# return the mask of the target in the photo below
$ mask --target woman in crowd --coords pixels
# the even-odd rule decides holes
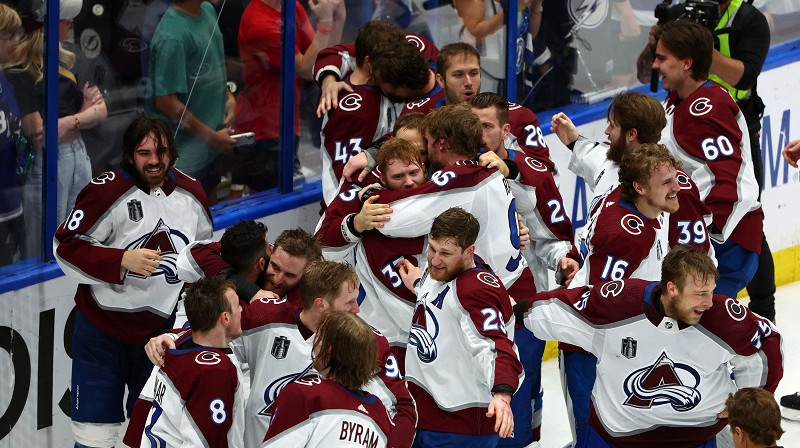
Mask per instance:
[[[24,214],[28,233],[27,256],[37,255],[41,247],[43,158],[42,154],[43,128],[42,100],[43,96],[43,74],[42,70],[44,39],[42,10],[32,11],[20,11],[25,29],[25,36],[14,51],[14,56],[6,75],[14,88],[20,108],[23,134],[33,146],[35,157],[24,187]],[[107,116],[106,104],[97,86],[89,86],[88,81],[81,86],[71,70],[76,60],[75,54],[59,46],[58,109],[58,164],[57,219],[59,223],[65,220],[73,207],[78,193],[91,179],[91,166],[84,141],[81,137],[81,130],[91,128],[105,120]],[[81,10],[83,0],[60,0],[59,40],[63,41],[69,37],[73,20]]]

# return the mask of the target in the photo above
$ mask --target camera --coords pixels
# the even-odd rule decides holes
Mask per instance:
[[[720,0],[686,0],[682,5],[682,10],[679,15],[671,17],[670,8],[671,0],[665,0],[656,6],[654,14],[658,21],[658,24],[663,24],[673,19],[685,18],[693,21],[705,27],[713,32],[717,25],[720,18],[719,7]]]

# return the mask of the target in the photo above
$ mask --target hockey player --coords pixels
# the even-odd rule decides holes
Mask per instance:
[[[194,284],[186,295],[186,313],[193,329],[191,337],[182,342],[175,350],[168,350],[165,355],[165,366],[153,370],[152,377],[148,384],[153,384],[153,391],[148,391],[153,398],[141,440],[141,447],[162,446],[201,447],[243,447],[244,411],[245,394],[242,385],[242,375],[239,365],[228,344],[242,334],[241,318],[242,310],[234,285],[221,277],[209,277]]]
[[[598,376],[592,394],[589,424],[580,438],[577,447],[710,447],[715,446],[714,436],[728,423],[722,411],[729,394],[742,387],[761,387],[773,393],[783,375],[781,337],[769,321],[751,312],[732,298],[713,293],[717,272],[713,262],[706,254],[691,246],[678,246],[670,251],[664,259],[660,282],[635,279],[613,280],[579,288],[538,293],[533,299],[522,301],[515,306],[515,317],[542,339],[553,339],[577,345],[596,355]]]
[[[480,54],[469,44],[457,42],[443,46],[436,63],[438,68],[437,82],[444,90],[444,97],[437,100],[433,98],[423,99],[409,102],[403,110],[403,114],[415,112],[427,113],[444,105],[454,105],[470,101],[480,90]],[[527,155],[535,158],[543,163],[555,173],[556,169],[549,156],[549,150],[544,139],[537,116],[526,107],[512,103],[509,106],[509,134],[506,139],[506,147],[520,149]],[[343,171],[344,176],[349,179],[357,177],[362,180],[367,173],[373,169],[377,150],[371,147],[362,154],[353,158],[347,163]]]
[[[296,307],[301,306],[301,301],[296,288],[299,282],[305,267],[308,263],[322,258],[321,247],[314,237],[298,227],[297,229],[284,230],[275,241],[274,245],[268,245],[269,250],[262,284],[247,284],[259,280],[259,276],[249,278],[242,282],[237,281],[237,287],[243,283],[246,293],[241,296],[252,301],[260,298],[285,297]],[[238,262],[229,263],[222,251],[222,242],[213,242],[205,240],[193,243],[182,251],[178,259],[178,273],[180,278],[187,282],[193,282],[202,277],[228,273],[232,266]]]
[[[347,95],[343,91],[352,92],[353,78],[357,85],[367,84],[376,85],[375,80],[369,79],[371,75],[370,60],[381,50],[396,45],[396,36],[403,37],[417,49],[423,56],[429,67],[435,71],[439,50],[434,43],[419,35],[411,33],[404,34],[400,28],[390,23],[374,20],[367,23],[359,32],[354,45],[338,45],[321,50],[314,64],[314,79],[320,87],[322,92],[317,112],[318,117],[337,107],[340,102],[339,95]],[[346,82],[349,72],[362,71],[354,78],[350,77],[351,82]],[[408,87],[406,81],[402,80],[397,84]]]
[[[267,431],[272,415],[274,401],[284,387],[312,371],[311,361],[312,337],[326,313],[337,310],[358,313],[358,280],[352,268],[346,264],[329,261],[314,261],[307,265],[300,280],[299,290],[304,306],[300,310],[290,305],[286,298],[274,299],[259,299],[244,308],[242,320],[244,335],[233,344],[233,350],[240,362],[249,364],[251,388],[245,411],[245,446],[259,446]],[[391,352],[385,338],[377,330],[374,334],[378,345],[378,362],[384,368],[375,374],[375,380],[369,384],[368,390],[379,397],[394,419],[394,430],[390,436],[393,446],[409,448],[413,440],[416,421],[416,408],[407,388],[396,358]],[[148,352],[154,364],[159,364],[158,348],[174,346],[174,337],[163,335],[148,344]]]
[[[429,181],[416,189],[399,191],[365,189],[362,201],[372,194],[380,194],[380,202],[390,205],[392,210],[391,219],[376,229],[387,236],[408,238],[426,235],[435,216],[453,206],[463,207],[478,218],[482,224],[477,243],[477,253],[485,259],[504,284],[510,288],[509,294],[525,297],[533,291],[532,276],[520,252],[520,237],[516,214],[516,207],[507,182],[498,170],[483,168],[475,162],[482,139],[482,128],[480,122],[466,103],[454,106],[445,106],[429,113],[425,119],[424,125],[428,150],[428,160],[435,171]]]
[[[72,408],[73,432],[78,446],[111,447],[116,443],[119,424],[125,420],[121,405],[126,385],[128,389],[126,408],[129,414],[150,372],[142,347],[149,338],[167,329],[182,286],[175,268],[177,254],[191,241],[211,238],[213,228],[205,194],[197,181],[172,168],[178,153],[169,125],[161,120],[143,116],[134,120],[127,128],[123,137],[122,168],[104,173],[91,181],[79,194],[75,207],[55,234],[54,249],[56,260],[63,271],[80,282],[74,299],[78,309],[72,343]]]
[[[608,139],[605,144],[587,139],[579,134],[578,130],[567,115],[562,112],[552,116],[551,130],[571,152],[569,167],[570,171],[584,179],[591,190],[595,199],[605,195],[618,185],[618,177],[619,165],[626,151],[643,143],[658,143],[666,123],[666,119],[663,107],[656,99],[646,94],[630,91],[626,91],[616,96],[609,105],[607,112],[608,125],[604,132]]]
[[[399,261],[398,270],[404,285],[416,293],[417,301],[409,335],[406,369],[409,388],[417,403],[420,416],[415,444],[420,448],[438,446],[495,447],[501,437],[509,437],[515,427],[510,402],[523,374],[513,341],[513,322],[508,294],[499,279],[481,262],[475,259],[475,242],[478,236],[480,225],[475,217],[459,208],[451,208],[434,219],[429,236],[426,268],[424,272],[406,260]],[[459,388],[447,387],[455,377],[459,378]]]
[[[577,261],[565,257],[571,248],[574,237],[571,223],[565,212],[562,198],[552,173],[542,161],[505,146],[510,128],[508,121],[509,102],[495,93],[484,92],[475,96],[470,102],[473,111],[480,119],[483,130],[483,145],[487,152],[480,157],[482,166],[490,165],[484,161],[495,161],[503,174],[514,181],[509,184],[516,201],[517,210],[530,230],[532,244],[523,253],[530,266],[535,261],[534,257],[542,259],[544,263],[543,268],[558,271],[560,277],[571,279],[578,267]],[[547,275],[534,272],[537,288],[548,290]]]
[[[379,398],[364,390],[374,376],[374,372],[380,368],[376,361],[377,348],[372,328],[355,314],[341,311],[331,311],[322,321],[314,338],[313,359],[312,364],[321,377],[307,376],[287,385],[276,399],[272,421],[264,440],[263,447],[278,448],[317,447],[322,448],[346,444],[352,446],[388,447],[393,424]]]
[[[326,205],[330,205],[338,189],[343,167],[349,158],[361,152],[362,148],[390,132],[406,100],[419,97],[442,89],[436,83],[434,73],[416,47],[406,41],[403,34],[396,26],[384,22],[370,21],[357,35],[355,47],[356,65],[352,72],[345,75],[344,80],[350,92],[343,95],[336,108],[329,110],[324,118],[321,132],[322,142],[321,150],[323,165],[322,171],[323,197]],[[400,78],[391,80],[398,86],[374,85],[379,72],[395,72],[403,74]],[[400,53],[386,53],[387,48]],[[390,90],[385,92],[379,86]]]
[[[483,144],[487,152],[480,157],[482,165],[492,160],[502,166],[501,170],[507,178],[514,179],[509,183],[519,213],[531,232],[531,244],[522,252],[536,280],[537,290],[549,290],[548,271],[553,270],[566,279],[570,279],[579,266],[577,260],[565,257],[572,247],[574,236],[569,218],[565,214],[562,200],[551,171],[541,162],[518,151],[506,148],[504,143],[510,128],[508,121],[508,102],[497,94],[486,92],[474,96],[470,102],[472,110],[479,118],[483,127]],[[515,334],[515,341],[520,351],[520,359],[525,370],[525,377],[512,402],[516,428],[512,437],[501,441],[499,445],[522,447],[540,439],[542,399],[541,384],[541,361],[546,342],[536,339],[528,329],[518,328]],[[507,173],[509,167],[513,168],[514,174]]]
[[[689,20],[679,20],[664,24],[662,35],[658,42],[653,66],[662,76],[665,89],[671,90],[665,102],[667,125],[662,140],[674,155],[683,162],[684,169],[698,185],[701,198],[713,213],[713,222],[708,229],[718,262],[720,278],[717,285],[717,293],[733,297],[750,282],[757,268],[763,235],[762,211],[758,198],[758,187],[752,166],[748,129],[743,115],[725,88],[708,80],[713,50],[713,38],[709,30]]]
[[[628,91],[620,94],[612,100],[607,113],[608,126],[605,131],[609,141],[607,145],[602,145],[579,135],[578,130],[566,114],[560,113],[553,117],[551,129],[565,145],[572,149],[570,168],[575,174],[584,178],[594,193],[593,203],[619,185],[619,165],[626,152],[644,143],[657,143],[666,124],[666,120],[663,108],[653,97],[640,93]],[[669,245],[684,244],[693,245],[707,252],[713,257],[714,252],[708,237],[706,223],[711,222],[711,211],[700,199],[698,188],[688,175],[678,169],[677,177],[681,190],[678,195],[679,210],[670,214],[669,225]]]
[[[746,387],[740,389],[726,400],[725,409],[729,422],[730,430],[733,437],[735,448],[776,448],[776,442],[785,431],[781,428],[781,412],[773,394],[763,389],[751,387]]]
[[[424,237],[390,238],[373,229],[380,227],[391,217],[388,206],[379,203],[380,191],[369,197],[361,208],[357,197],[360,186],[344,181],[337,197],[326,210],[316,233],[324,247],[325,254],[334,253],[338,255],[344,246],[354,251],[354,265],[359,278],[362,293],[359,316],[381,332],[386,337],[399,361],[402,371],[409,326],[416,297],[403,286],[397,271],[397,263],[403,259],[410,259],[416,266],[424,248]],[[392,191],[408,190],[423,184],[426,180],[423,175],[424,167],[419,150],[415,144],[395,136],[384,144],[378,155],[378,167],[382,184]]]

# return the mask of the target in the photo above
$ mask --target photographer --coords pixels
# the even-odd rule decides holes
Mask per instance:
[[[757,80],[767,55],[770,43],[770,32],[768,23],[764,15],[749,2],[742,0],[731,0],[699,1],[695,0],[673,5],[660,18],[659,10],[664,10],[668,1],[657,7],[656,14],[660,23],[683,17],[687,17],[709,28],[714,36],[714,48],[709,79],[727,88],[744,115],[748,129],[754,173],[759,187],[758,200],[763,186],[763,166],[760,143],[761,118],[765,107],[756,90]],[[775,317],[774,296],[775,291],[774,264],[769,246],[764,236],[762,242],[757,271],[747,288],[751,301],[749,306],[753,311],[773,321]],[[653,50],[660,34],[660,25],[655,25],[650,33],[650,42],[637,61],[638,80],[645,83],[651,82]],[[718,11],[710,5],[718,3]]]

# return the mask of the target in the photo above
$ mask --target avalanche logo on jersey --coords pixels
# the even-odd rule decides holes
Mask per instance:
[[[640,217],[633,214],[625,214],[621,220],[621,225],[624,230],[633,235],[637,235],[641,234],[644,227],[644,221]]]
[[[624,287],[624,280],[616,280],[603,284],[601,288],[601,295],[605,298],[615,297],[619,295]]]
[[[627,406],[649,409],[654,406],[669,405],[678,412],[684,412],[694,409],[701,400],[701,395],[697,387],[700,381],[700,374],[689,365],[674,362],[663,352],[656,361],[651,365],[635,371],[626,378],[624,384],[624,391],[628,397],[623,404]]]
[[[677,174],[677,180],[679,185],[681,189],[691,189],[692,187],[689,176],[684,172],[678,169]]]
[[[416,352],[418,357],[422,362],[427,363],[433,362],[438,356],[438,349],[435,341],[439,332],[439,327],[438,322],[433,314],[426,305],[423,298],[417,302],[412,321],[412,325],[409,334],[409,345],[416,348]],[[441,301],[449,288],[448,286],[442,293],[437,296],[433,303],[441,307]]]
[[[265,389],[263,398],[266,406],[258,413],[258,415],[271,417],[274,411],[273,406],[276,398],[285,386],[298,380],[306,376],[313,367],[310,363],[304,370],[300,372],[287,374],[277,379],[267,386]]]
[[[189,239],[182,233],[178,230],[169,228],[160,218],[155,227],[150,233],[139,238],[124,249],[131,250],[145,248],[160,251],[160,254],[163,258],[156,270],[152,272],[151,277],[163,275],[169,284],[175,284],[180,282],[177,273],[177,256],[180,251],[178,247],[184,247],[189,244]],[[129,271],[125,275],[136,278],[145,279],[145,276]]]

